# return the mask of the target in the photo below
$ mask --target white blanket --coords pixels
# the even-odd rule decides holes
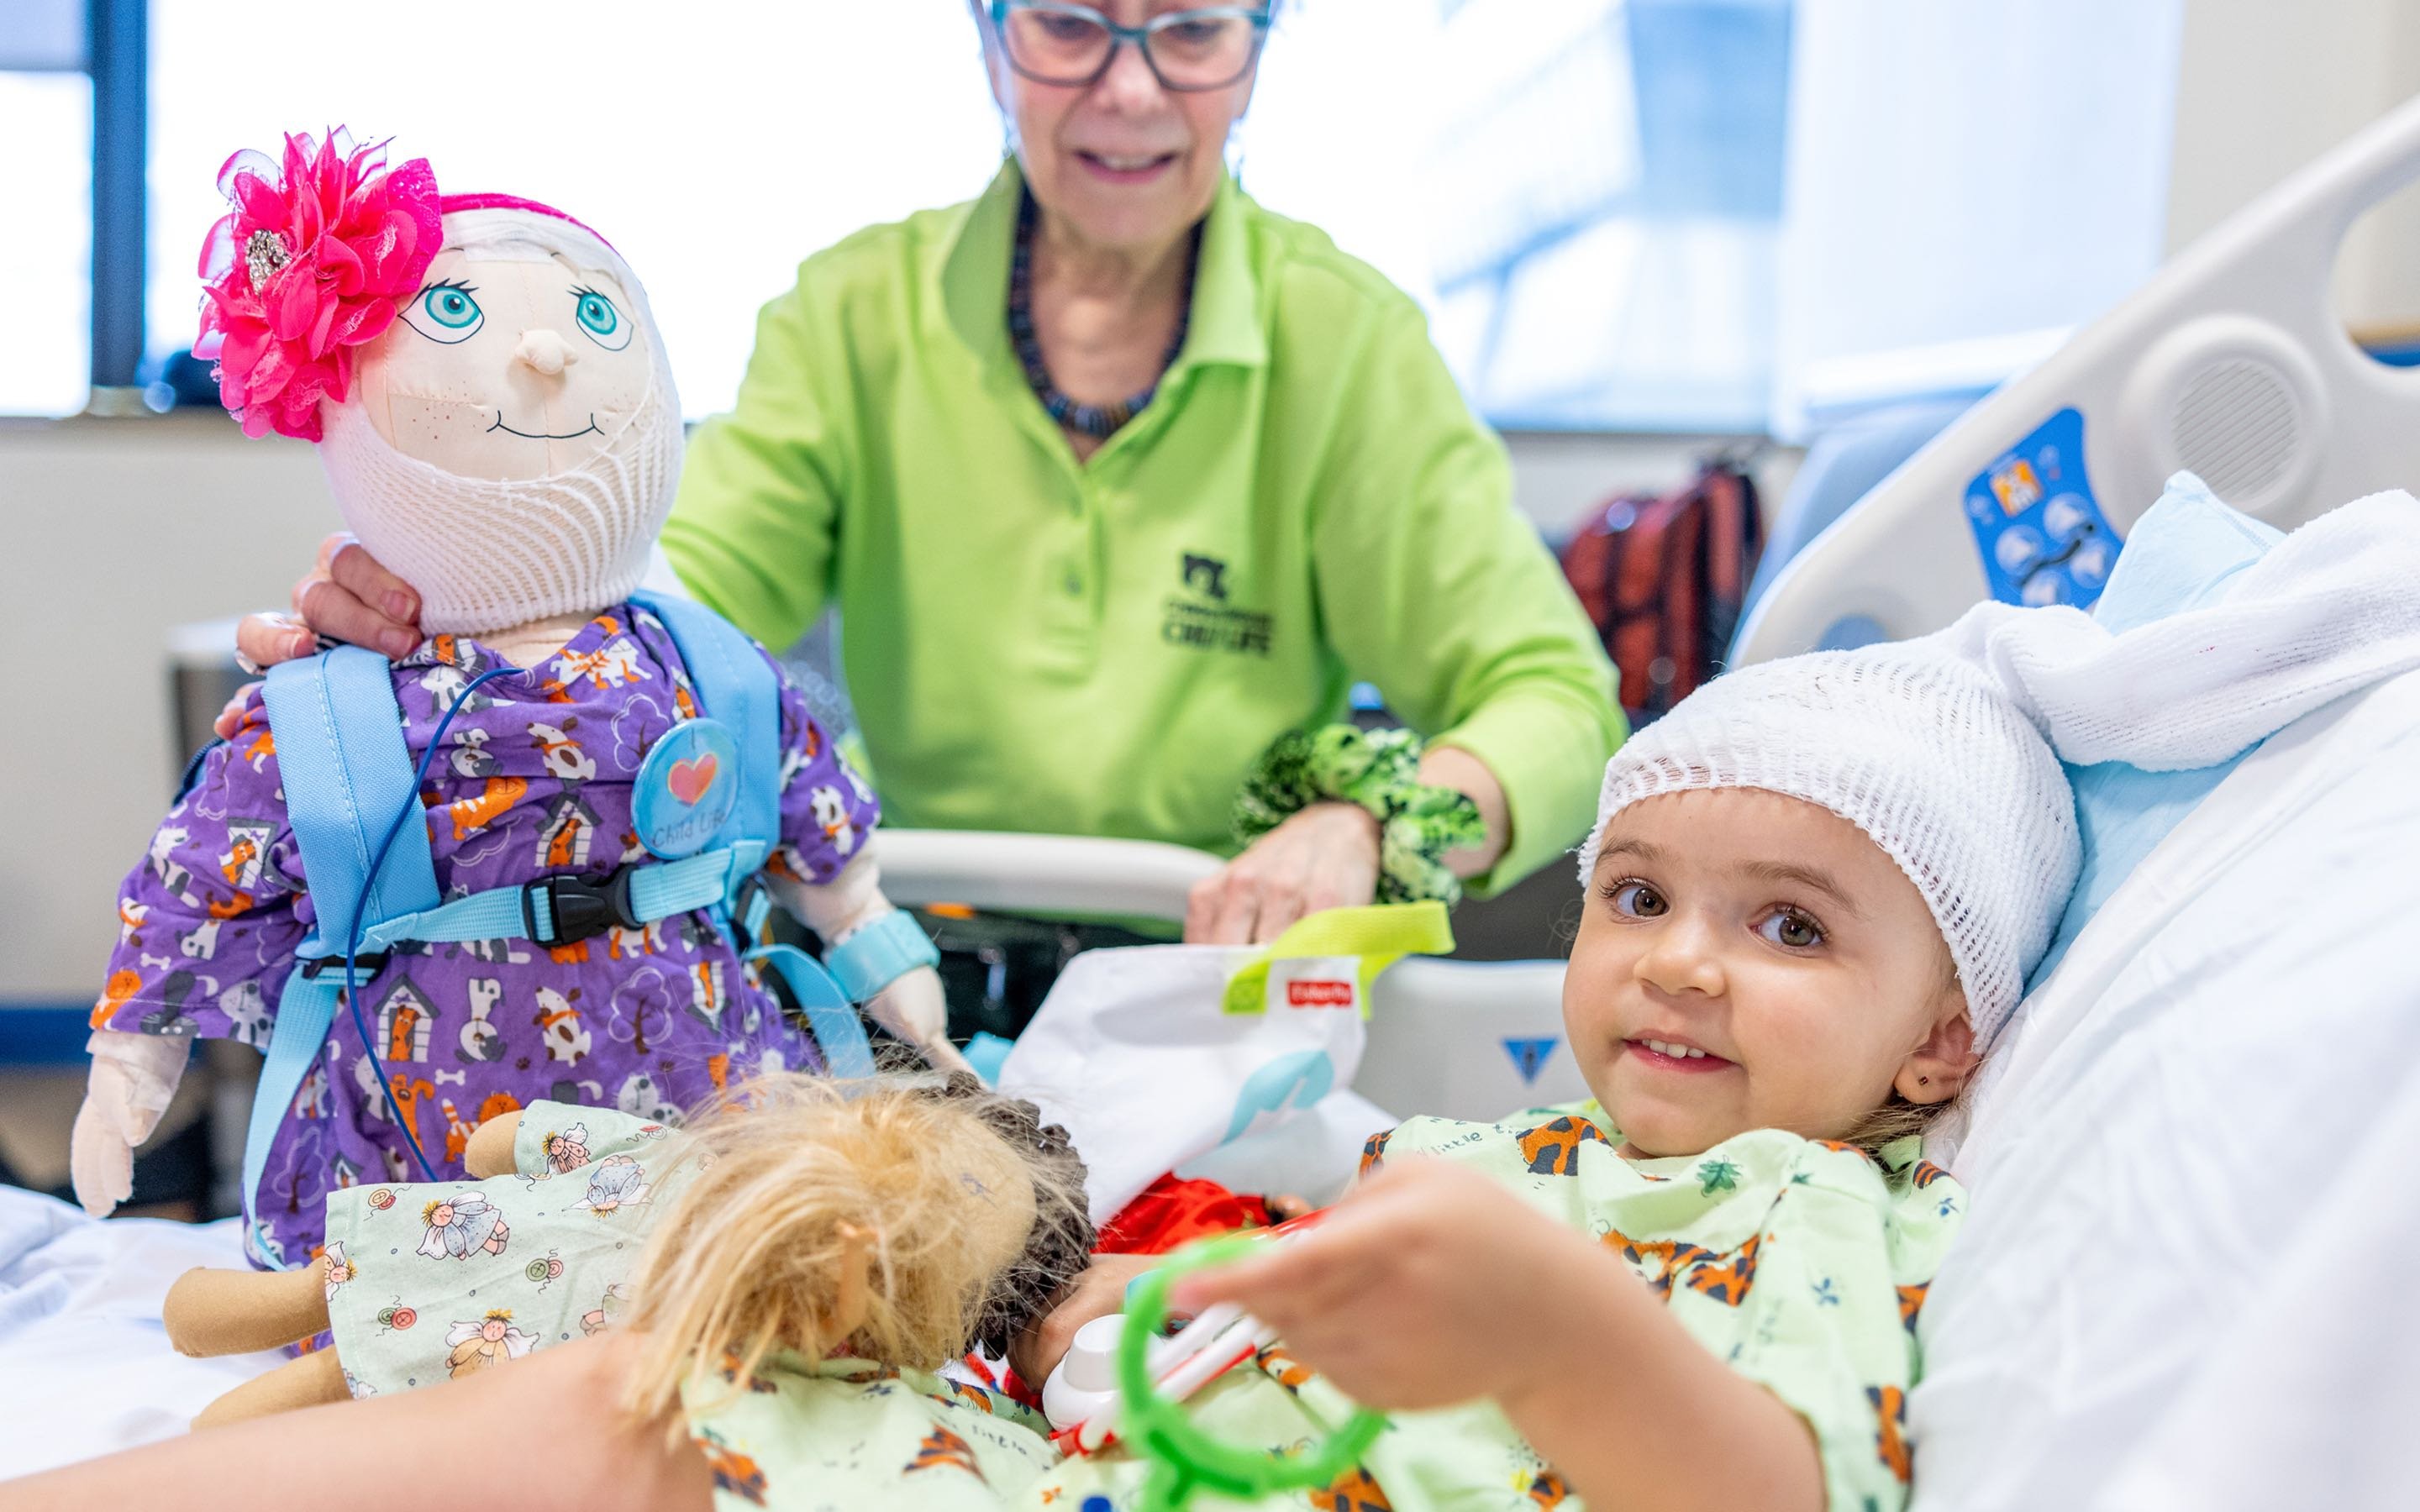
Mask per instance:
[[[235,1220],[199,1227],[152,1220],[94,1221],[68,1204],[0,1184],[0,1479],[172,1436],[215,1396],[282,1362],[276,1353],[202,1360],[184,1359],[169,1348],[161,1320],[162,1301],[174,1278],[196,1265],[243,1268]]]
[[[2229,1509],[2408,1505],[2420,1477],[2420,1297],[2406,1262],[2420,1247],[2411,1162],[2420,1134],[2420,675],[2413,672],[2317,711],[2252,753],[2113,893],[1995,1054],[1954,1167],[1975,1189],[1971,1216],[1922,1313],[1928,1373],[1909,1403],[1918,1458],[1916,1512],[1994,1512],[2040,1507]]]
[[[1990,670],[2070,764],[2121,761],[2149,771],[2188,770],[2223,761],[2305,714],[2420,665],[2420,500],[2395,489],[2344,504],[2292,532],[2238,575],[2222,598],[2141,625],[2117,630],[2072,608],[2021,609],[1997,602],[1980,605],[1926,641],[1948,645]],[[2198,481],[2180,474],[2173,487]]]

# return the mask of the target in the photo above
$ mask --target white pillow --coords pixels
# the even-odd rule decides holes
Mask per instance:
[[[1997,1052],[1956,1165],[1974,1189],[1972,1215],[1920,1315],[1927,1370],[1909,1405],[1918,1453],[1916,1512],[1993,1512],[1996,1508],[2354,1506],[2420,1484],[2420,1441],[2409,1429],[2420,1404],[2420,1316],[2405,1270],[2420,1241],[2408,1144],[2384,1151],[2374,1143],[2420,1079],[2420,672],[2407,674],[2310,714],[2254,750],[2136,869],[2081,933]]]

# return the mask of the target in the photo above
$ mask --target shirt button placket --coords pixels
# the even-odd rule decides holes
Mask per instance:
[[[1067,492],[1067,508],[1043,577],[1047,604],[1044,618],[1063,653],[1082,661],[1093,639],[1086,596],[1085,546],[1094,501],[1091,483],[1078,475]]]
[[[1061,561],[1061,586],[1065,596],[1070,602],[1080,600],[1083,594],[1082,548],[1088,519],[1095,505],[1093,485],[1088,479],[1080,479],[1068,525],[1067,545]],[[1081,614],[1070,613],[1071,622],[1080,622]]]
[[[1094,542],[1102,526],[1103,499],[1098,479],[1089,470],[1082,482],[1079,507],[1071,523],[1069,546],[1063,570],[1063,586],[1074,626],[1088,652],[1095,645],[1097,635],[1095,594],[1093,591]]]

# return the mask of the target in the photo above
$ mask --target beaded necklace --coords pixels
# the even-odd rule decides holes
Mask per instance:
[[[1148,405],[1156,393],[1159,378],[1127,399],[1102,407],[1077,403],[1058,388],[1047,372],[1032,313],[1032,244],[1039,212],[1030,191],[1021,199],[1010,279],[1007,316],[1012,340],[1033,394],[1057,424],[1097,440],[1108,439]],[[1176,359],[1186,340],[1189,325],[1191,297],[1202,231],[1197,224],[1188,248],[1177,328],[1161,362],[1161,378]]]

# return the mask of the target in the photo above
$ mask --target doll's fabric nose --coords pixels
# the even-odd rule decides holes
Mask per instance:
[[[544,329],[534,329],[523,332],[514,353],[515,359],[541,374],[551,376],[560,375],[567,365],[579,359],[558,332]]]

